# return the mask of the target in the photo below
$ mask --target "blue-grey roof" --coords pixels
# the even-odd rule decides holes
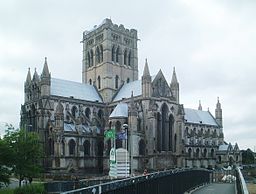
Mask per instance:
[[[118,104],[113,111],[110,116],[110,118],[117,118],[128,117],[128,107],[127,103],[122,103],[122,102]]]
[[[59,96],[64,97],[71,97],[71,96],[75,99],[85,100],[90,101],[95,101],[102,102],[102,100],[99,94],[94,87],[94,86],[87,84],[71,81],[53,78],[51,78],[51,95]]]
[[[210,113],[211,112],[198,110],[187,108],[184,109],[185,113],[185,122],[189,123],[200,124],[210,125],[214,126],[218,126],[218,125],[213,117]]]
[[[133,96],[138,96],[142,95],[142,91],[141,80],[137,80],[129,83],[124,84],[115,97],[113,101],[118,101],[123,99],[124,98],[130,98],[133,91]]]

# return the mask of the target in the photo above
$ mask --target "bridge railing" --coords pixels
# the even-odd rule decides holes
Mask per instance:
[[[211,181],[212,171],[204,169],[177,169],[173,170],[164,171],[153,173],[147,175],[130,178],[115,181],[78,189],[64,192],[62,194],[119,194],[146,194],[144,193],[151,194],[161,194],[165,193],[180,194],[186,192],[186,191],[203,184],[209,183]]]
[[[236,182],[237,194],[249,194],[244,178],[241,172],[240,168],[237,167],[235,170],[236,178]]]

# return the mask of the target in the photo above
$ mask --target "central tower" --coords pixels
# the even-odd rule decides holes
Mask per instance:
[[[134,29],[125,29],[123,25],[119,25],[113,24],[110,19],[105,19],[99,26],[95,26],[91,31],[87,31],[83,32],[83,51],[82,74],[82,79],[83,83],[87,83],[95,86],[98,90],[102,97],[104,102],[111,102],[112,98],[115,93],[125,82],[127,83],[138,79],[138,67],[137,38],[137,31]]]

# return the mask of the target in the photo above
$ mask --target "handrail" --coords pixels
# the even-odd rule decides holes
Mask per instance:
[[[238,194],[249,194],[244,178],[239,167],[237,167],[236,170],[236,177],[237,181],[236,179],[236,184],[238,192]]]

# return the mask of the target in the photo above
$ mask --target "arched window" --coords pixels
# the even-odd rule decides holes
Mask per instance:
[[[174,138],[174,152],[178,151],[177,150],[177,135],[175,133]]]
[[[119,54],[120,50],[119,47],[117,47],[116,52],[116,62],[119,62]]]
[[[65,156],[65,144],[64,140],[62,140],[61,144],[62,150],[61,148],[62,152],[62,155]]]
[[[211,158],[215,157],[214,156],[214,149],[211,149]]]
[[[86,56],[87,60],[87,64],[89,68],[91,65],[90,54],[91,53],[87,52],[87,58]]]
[[[90,108],[86,108],[85,112],[85,116],[89,119],[90,119],[90,115],[91,113]]]
[[[89,79],[89,84],[92,85],[92,81],[93,80]]]
[[[99,75],[97,79],[98,81],[98,89],[102,88],[101,87],[101,79]]]
[[[218,156],[218,163],[221,163],[221,156]]]
[[[54,142],[52,138],[50,138],[49,141],[49,155],[54,155]]]
[[[75,106],[73,106],[71,110],[71,113],[74,118],[76,118],[77,107]]]
[[[199,155],[200,151],[198,147],[196,150],[196,158],[199,158]]]
[[[131,50],[128,55],[128,66],[131,66]]]
[[[112,61],[115,62],[115,46],[113,46],[112,49],[112,54],[111,52],[112,56]]]
[[[192,149],[190,147],[188,150],[188,155],[190,159],[192,156]]]
[[[207,156],[207,149],[205,148],[203,152],[203,157],[206,158]]]
[[[143,139],[142,138],[139,142],[139,155],[145,155],[145,143]]]
[[[96,58],[96,64],[100,63],[100,51],[98,46],[96,49],[96,54],[95,52]]]
[[[117,121],[115,125],[116,131],[117,132],[121,131],[121,122],[119,121]]]
[[[127,81],[125,82],[129,83],[130,82],[130,78],[127,78]]]
[[[100,62],[103,62],[103,47],[104,46],[100,45]]]
[[[76,144],[74,140],[72,139],[71,139],[68,144],[69,146],[69,155],[75,155],[75,150]]]
[[[90,50],[90,60],[91,64],[90,62],[91,65],[92,67],[94,62],[93,57],[93,50]]]
[[[84,156],[87,156],[85,155],[89,156],[90,154],[90,142],[87,140],[85,140],[83,144],[84,150]]]
[[[115,88],[118,89],[118,79],[119,79],[118,75],[116,75],[115,80]]]
[[[123,63],[124,61],[124,65],[127,65],[127,50],[124,51],[124,56],[123,61],[124,59]]]
[[[107,141],[107,155],[111,154],[110,153],[111,147],[111,140],[109,138]]]

